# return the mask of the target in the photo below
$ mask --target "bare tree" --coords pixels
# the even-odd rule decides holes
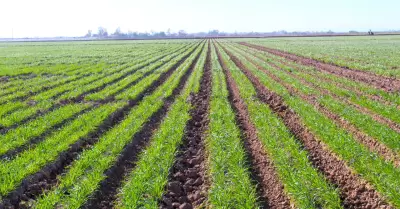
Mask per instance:
[[[99,27],[98,30],[98,36],[101,37],[107,37],[108,35],[107,29],[103,27]]]
[[[113,34],[113,35],[118,36],[122,35],[120,27],[118,27]]]
[[[179,30],[178,34],[180,37],[184,37],[188,35],[187,34],[184,30]]]
[[[86,33],[85,37],[92,37],[92,30],[88,30],[87,35]]]

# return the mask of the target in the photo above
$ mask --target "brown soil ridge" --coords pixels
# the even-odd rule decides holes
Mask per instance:
[[[270,72],[266,69],[256,63],[247,56],[243,55],[246,59],[260,70],[266,74],[278,83],[284,86],[290,93],[294,95],[298,95],[304,100],[305,100],[311,104],[319,111],[329,118],[334,121],[343,128],[355,136],[355,139],[367,146],[370,150],[379,153],[386,161],[393,162],[396,167],[400,167],[400,157],[394,152],[389,148],[375,139],[369,136],[361,131],[353,125],[330,111],[321,104],[317,102],[317,98],[313,95],[306,95],[301,93],[296,89],[284,82],[279,78]],[[297,79],[304,85],[314,85],[290,72],[284,71],[288,75],[295,79]],[[268,63],[277,70],[281,70],[279,67],[272,63]]]
[[[293,208],[289,198],[285,192],[284,187],[278,175],[272,162],[269,158],[261,142],[258,138],[256,129],[254,125],[251,121],[247,110],[247,106],[241,98],[239,90],[226,65],[217,47],[216,48],[217,55],[219,61],[226,76],[225,77],[228,86],[229,96],[229,100],[233,109],[234,109],[238,125],[243,135],[245,148],[250,158],[253,172],[254,172],[256,179],[259,184],[258,187],[259,193],[264,200],[265,198],[264,208]]]
[[[29,148],[30,149],[34,148],[38,144],[53,133],[61,128],[66,124],[76,119],[78,116],[88,112],[92,110],[96,107],[94,106],[87,108],[76,113],[67,118],[52,126],[48,126],[48,129],[38,136],[34,137],[23,144],[10,150],[5,153],[0,155],[0,160],[4,160],[9,161],[13,159],[16,156]],[[53,109],[57,109],[61,107],[62,106],[58,106]],[[17,127],[18,126],[12,126],[13,129]],[[10,129],[6,130],[9,131]]]
[[[70,83],[76,81],[85,77],[85,75],[79,75],[79,76],[63,83],[59,83],[49,86],[42,87],[41,89],[36,92],[27,92],[25,95],[19,96],[15,98],[10,101],[4,102],[6,101],[0,102],[0,105],[10,102],[14,102],[28,99],[30,96],[35,95],[41,93],[50,89],[58,88],[59,87]]]
[[[55,161],[47,165],[42,169],[36,173],[29,176],[22,181],[21,185],[7,195],[0,204],[0,207],[13,208],[26,208],[25,204],[31,200],[35,200],[44,191],[48,190],[58,184],[58,176],[66,172],[68,168],[79,156],[82,152],[97,143],[102,134],[109,130],[122,121],[132,108],[138,104],[145,96],[150,94],[155,91],[158,86],[165,82],[172,74],[175,69],[181,65],[188,56],[186,56],[154,82],[134,100],[130,100],[123,108],[115,112],[100,125],[94,132],[72,144],[69,149],[61,153]],[[154,114],[155,119],[158,114]]]
[[[368,115],[378,122],[382,124],[386,125],[397,132],[400,133],[400,125],[383,116],[378,114],[367,108],[352,102],[348,99],[342,96],[339,96],[334,94],[330,91],[326,89],[320,87],[312,83],[299,78],[296,75],[297,79],[303,80],[304,82],[308,83],[308,85],[319,90],[325,94],[325,95],[329,95],[340,101],[344,101],[347,104],[357,109],[361,112],[367,115]],[[279,70],[280,68],[274,64],[273,63],[269,63],[271,66]],[[290,74],[294,76],[294,74],[290,73]]]
[[[282,50],[273,49],[262,46],[251,44],[244,42],[240,42],[240,44],[273,54],[305,65],[312,66],[318,69],[325,71],[354,80],[363,82],[388,92],[400,92],[400,80],[393,78],[386,77],[377,75],[369,72],[353,69],[351,69],[334,65],[325,63],[309,58],[303,57],[286,52],[280,51]]]
[[[379,114],[378,114],[367,108],[357,104],[342,96],[339,96],[333,93],[327,89],[320,87],[315,84],[314,84],[296,76],[297,80],[298,79],[305,82],[310,86],[322,92],[323,94],[331,96],[337,100],[342,101],[344,101],[346,104],[355,108],[362,113],[369,116],[376,121],[382,124],[387,126],[393,130],[399,133],[400,133],[400,125],[397,123]],[[276,69],[280,70],[280,68],[273,63],[267,63]],[[293,76],[295,76],[293,73],[289,73]],[[253,64],[257,66],[254,62]]]
[[[364,92],[360,90],[355,87],[349,86],[347,86],[339,82],[334,81],[334,80],[322,77],[317,75],[317,78],[324,82],[331,83],[332,83],[343,89],[345,89],[353,92],[357,94],[357,96],[362,97],[366,97],[370,99],[381,103],[388,106],[394,106],[398,109],[400,110],[400,106],[392,102],[385,100],[381,95],[369,94]],[[278,61],[282,64],[301,71],[303,72],[305,72],[292,64],[280,60]],[[274,63],[268,62],[269,64],[273,64]]]
[[[288,72],[290,75],[294,76],[298,79],[304,84],[304,82],[308,84],[310,86],[321,91],[324,95],[329,95],[336,99],[336,100],[343,101],[348,105],[352,106],[353,107],[364,114],[368,115],[376,121],[387,126],[397,132],[400,133],[400,125],[385,117],[376,113],[369,109],[353,102],[346,98],[342,96],[339,96],[333,93],[329,90],[318,86],[317,85],[297,76],[292,73]],[[274,64],[272,63],[267,63],[269,64],[276,69],[280,70],[280,68]]]
[[[107,87],[112,85],[137,72],[163,59],[169,55],[170,54],[166,54],[151,62],[145,64],[139,68],[130,71],[125,73],[125,74],[120,77],[115,79],[108,83],[106,83],[91,90],[84,92],[81,94],[72,99],[68,100],[61,101],[61,103],[79,103],[84,101],[85,96],[86,96],[92,93],[101,91]],[[140,78],[129,84],[123,89],[121,89],[103,100],[98,101],[102,103],[106,102],[113,101],[115,100],[115,95],[117,95],[123,91],[138,83],[158,69],[163,67],[164,65],[172,60],[176,57],[180,55],[178,54],[177,54],[167,61],[165,62],[157,68],[142,74]],[[199,43],[196,47],[191,50],[189,54],[185,56],[182,60],[185,60],[191,53],[195,51],[195,49],[202,43]],[[182,49],[181,48],[172,52],[170,53],[172,54],[177,52]],[[181,63],[179,61],[177,64],[171,67],[172,68],[176,68],[176,66]],[[120,71],[116,72],[117,73]],[[89,82],[92,83],[94,82]]]
[[[181,208],[188,209],[200,206],[206,202],[207,188],[208,190],[206,171],[206,161],[204,141],[205,137],[205,131],[207,130],[209,121],[208,118],[211,89],[211,58],[210,43],[208,43],[206,62],[204,68],[204,72],[200,84],[200,91],[196,94],[192,94],[189,99],[193,107],[190,112],[191,119],[187,123],[185,129],[185,133],[183,137],[183,142],[179,149],[175,162],[170,171],[168,182],[165,188],[165,192],[159,204],[160,208],[166,208],[170,209],[175,208]]]
[[[323,82],[332,83],[343,89],[347,90],[352,91],[358,95],[356,96],[363,97],[367,97],[372,100],[376,101],[388,106],[394,106],[398,109],[400,110],[400,106],[392,102],[385,99],[380,95],[370,94],[364,92],[352,86],[347,86],[342,83],[334,81],[333,79],[329,79],[322,76],[312,74],[291,63],[287,62],[291,60],[275,60],[282,64],[292,68],[308,74],[314,76]],[[251,54],[255,57],[271,65],[275,65],[274,63],[261,56],[258,54]],[[336,76],[338,75],[328,72],[319,70],[319,72],[325,73]],[[243,49],[237,48],[238,49],[243,51]]]
[[[257,66],[257,68],[265,73],[277,82],[284,86],[290,93],[294,95],[298,95],[304,100],[311,104],[319,111],[332,120],[341,127],[346,130],[354,136],[356,140],[363,144],[371,151],[379,153],[386,161],[392,162],[396,167],[400,167],[400,158],[398,155],[385,145],[378,141],[372,137],[364,133],[352,124],[338,115],[333,113],[317,101],[316,95],[307,95],[303,94],[296,89],[289,85],[285,83],[280,79],[266,70],[261,67]],[[313,85],[291,73],[286,73],[294,78],[299,80],[305,85]],[[271,64],[274,68],[278,69],[280,68]]]
[[[122,186],[124,179],[136,165],[139,155],[147,146],[151,139],[155,130],[157,130],[162,121],[175,99],[182,91],[198,60],[204,47],[204,44],[202,48],[191,63],[188,70],[184,74],[179,82],[178,86],[173,91],[171,95],[164,100],[164,105],[155,113],[149,119],[144,125],[141,130],[132,137],[132,141],[123,149],[116,163],[104,173],[106,177],[100,184],[99,189],[93,193],[91,198],[89,200],[83,207],[84,208],[98,209],[99,208],[114,208],[114,203],[117,199],[118,189]],[[188,54],[192,54],[194,50]]]
[[[302,144],[309,154],[309,158],[311,162],[319,171],[323,173],[328,180],[339,187],[342,200],[345,208],[392,208],[370,185],[351,171],[349,167],[333,153],[321,141],[316,138],[312,132],[308,130],[302,122],[300,117],[291,109],[285,104],[282,97],[266,88],[236,57],[230,57],[255,86],[259,99],[269,105],[272,110],[283,119],[284,123]]]

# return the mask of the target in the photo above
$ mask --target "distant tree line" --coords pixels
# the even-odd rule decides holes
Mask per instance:
[[[179,32],[175,33],[171,33],[169,28],[166,33],[165,31],[157,32],[135,32],[129,31],[125,33],[121,31],[120,27],[117,28],[114,33],[110,34],[108,33],[107,29],[103,27],[99,27],[97,33],[93,33],[93,31],[92,30],[88,30],[87,34],[83,37],[106,38],[132,38],[143,39],[164,38],[183,38],[191,36],[193,36],[193,34],[189,34],[187,33],[183,30],[179,30]]]
[[[236,32],[232,33],[222,32],[218,30],[211,30],[208,32],[188,33],[183,30],[179,30],[178,32],[172,33],[169,28],[165,33],[164,31],[158,32],[135,32],[129,31],[125,33],[120,30],[122,29],[118,27],[113,33],[109,34],[106,28],[102,27],[99,27],[96,34],[92,30],[88,30],[87,34],[83,37],[89,38],[118,39],[148,39],[187,38],[219,37],[256,37],[291,36],[321,36],[344,35],[360,35],[365,34],[372,35],[374,34],[371,30],[367,32],[350,31],[348,32],[335,32],[331,30],[327,31],[314,31],[288,32],[284,30],[271,32]]]

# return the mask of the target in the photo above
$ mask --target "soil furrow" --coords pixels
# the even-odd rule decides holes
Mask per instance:
[[[245,74],[253,84],[257,90],[258,96],[262,101],[269,105],[272,110],[283,119],[284,122],[289,129],[302,144],[309,154],[309,158],[312,164],[318,169],[333,183],[339,187],[344,206],[347,208],[391,208],[375,190],[364,180],[352,172],[350,168],[324,145],[321,141],[316,138],[313,133],[306,128],[297,114],[285,104],[282,97],[266,88],[237,58],[231,57],[235,63]]]
[[[170,54],[166,54],[164,55],[158,59],[152,62],[150,62],[145,65],[144,65],[138,69],[130,71],[121,76],[121,77],[114,80],[108,83],[106,83],[89,91],[85,92],[73,99],[74,102],[81,102],[84,98],[86,95],[103,90],[105,88],[108,86],[112,85],[122,80],[126,77],[131,75],[142,69],[151,65],[152,64],[157,62],[161,60]],[[142,80],[144,78],[153,73],[156,69],[153,69],[152,71],[144,73],[141,78],[136,80],[136,81],[129,84],[126,88],[126,89],[136,84]],[[105,99],[105,101],[109,101],[114,100],[113,96],[110,97]],[[190,51],[189,55],[185,56],[183,60],[185,60],[196,48],[196,47],[191,51]],[[120,90],[113,95],[116,95],[124,90]],[[175,57],[171,58],[171,60],[176,57],[177,55]],[[175,65],[171,68],[173,68],[177,65]],[[176,52],[174,52],[170,53],[174,53]]]
[[[31,149],[35,147],[36,145],[42,141],[56,130],[56,131],[63,127],[64,125],[72,121],[77,117],[80,115],[93,109],[93,107],[89,108],[87,108],[79,112],[74,114],[70,117],[52,126],[47,127],[48,129],[44,132],[38,136],[31,139],[24,144],[1,155],[0,156],[0,160],[8,160],[6,161],[12,160],[15,156],[28,149],[28,148]],[[60,107],[55,108],[56,109]]]
[[[27,208],[24,204],[28,201],[33,200],[44,191],[48,190],[58,183],[58,176],[66,171],[68,166],[76,159],[83,150],[89,148],[97,142],[101,135],[110,129],[121,121],[133,106],[127,105],[113,113],[94,131],[70,146],[69,149],[61,153],[55,161],[50,163],[36,173],[29,176],[23,180],[20,186],[16,189],[8,194],[3,200],[4,206],[12,208],[12,207],[19,208]]]
[[[248,114],[247,107],[243,100],[241,99],[238,87],[237,87],[235,82],[230,73],[228,68],[224,63],[217,47],[216,48],[217,56],[225,75],[229,93],[229,100],[235,112],[237,123],[242,132],[246,151],[251,161],[253,176],[258,183],[258,188],[261,199],[262,208],[291,208],[290,201],[288,197],[284,191],[284,187],[270,159],[268,159],[268,155],[265,151],[262,144],[257,136],[257,131]]]
[[[380,95],[375,94],[371,94],[364,92],[357,88],[352,86],[347,86],[339,82],[335,81],[332,79],[326,78],[322,76],[316,75],[312,75],[314,76],[320,80],[327,83],[332,83],[337,86],[341,88],[355,93],[359,97],[366,97],[370,99],[378,102],[388,106],[394,106],[398,109],[400,110],[400,106],[396,104],[386,100]],[[292,64],[286,62],[281,60],[278,61],[282,64],[290,67],[297,70],[302,71],[302,70]],[[272,64],[274,63],[268,62],[268,64]],[[311,75],[313,74],[308,74]]]
[[[0,127],[0,134],[4,134],[8,132],[9,130],[14,129],[23,124],[27,123],[27,122],[44,115],[62,106],[58,105],[53,105],[52,107],[46,110],[39,110],[35,113],[33,115],[29,116],[26,118],[13,125],[6,127]],[[16,109],[16,110],[9,113],[6,117],[12,114],[17,111],[21,110],[23,108],[30,108],[28,107],[23,107]]]
[[[70,101],[62,101],[60,102],[64,104],[74,102],[81,102],[83,98],[84,95],[103,89],[105,86],[110,85],[117,82],[139,70],[151,64],[156,62],[169,55],[170,54],[165,54],[165,55],[154,61],[146,64],[139,69],[133,70],[126,73],[119,78],[109,83],[103,85],[95,89],[78,96],[76,100]],[[39,94],[40,93],[50,89],[54,89],[55,88],[78,80],[86,76],[84,75],[80,76],[76,78],[61,84],[57,84],[43,88],[37,92],[33,93],[34,92],[29,92],[27,95],[19,97],[13,99],[13,101],[21,100],[25,100],[29,98],[30,96]],[[61,95],[70,91],[65,91],[52,96],[52,98],[56,98]],[[87,85],[93,83],[103,78],[98,78],[94,80],[89,82],[90,83],[84,84]],[[121,71],[125,69],[129,67],[125,67],[124,69],[118,70]]]
[[[166,71],[167,72],[162,73],[158,80],[154,81],[154,83],[156,83],[161,80],[165,80],[163,79],[169,77],[177,67],[183,63],[195,50],[200,44],[199,42],[198,46],[193,49],[189,54],[185,56],[181,59],[175,64]],[[133,82],[123,89],[122,89],[115,93],[111,96],[105,99],[96,101],[96,102],[101,103],[105,103],[116,100],[114,95],[117,95],[130,87],[138,83],[147,76],[151,74],[154,70],[152,72],[144,73],[142,77],[134,82]],[[89,94],[103,89],[108,85],[112,85],[110,84],[106,84],[106,86],[103,86],[102,89],[92,90],[81,95],[70,101],[65,101],[68,102],[78,102],[83,101],[84,97]],[[151,84],[152,88],[158,87]]]
[[[292,74],[294,73],[287,72],[288,74],[297,79],[301,81],[302,83],[318,90],[325,95],[327,95],[331,96],[337,100],[345,102],[346,104],[355,108],[359,111],[367,115],[368,115],[376,121],[389,127],[395,131],[399,133],[400,133],[400,125],[392,121],[391,120],[371,111],[369,109],[357,104],[352,102],[346,98],[334,94],[328,90],[320,87],[315,84],[298,77],[299,76]],[[272,63],[268,63],[277,70],[281,70],[279,67]]]
[[[121,121],[122,121],[132,108],[136,106],[145,96],[150,94],[155,91],[156,88],[167,80],[173,72],[187,57],[185,57],[177,63],[179,63],[161,76],[134,100],[130,100],[126,106],[115,112],[107,119],[93,132],[71,145],[69,149],[61,153],[55,161],[47,165],[42,169],[36,173],[29,176],[13,191],[8,194],[2,201],[4,202],[0,204],[0,209],[2,204],[7,207],[24,208],[25,203],[30,200],[35,200],[39,195],[57,185],[58,181],[57,177],[67,171],[69,167],[85,149],[90,149],[90,147],[97,143],[102,134],[110,130]]]
[[[191,95],[190,102],[194,108],[190,112],[191,119],[188,122],[185,128],[185,133],[183,137],[183,141],[180,147],[174,164],[170,171],[169,178],[166,188],[166,192],[160,202],[160,208],[173,208],[173,206],[187,209],[202,205],[205,201],[207,190],[207,183],[205,167],[205,152],[204,144],[205,132],[208,126],[208,122],[209,103],[211,92],[211,53],[210,44],[209,42],[204,72],[201,79],[200,90],[197,94]]]
[[[8,80],[12,77],[8,76],[0,76],[0,82],[2,83],[6,83],[10,81]]]
[[[132,142],[127,145],[121,153],[116,163],[109,169],[105,173],[106,179],[100,183],[100,187],[83,207],[84,208],[91,208],[95,209],[102,208],[112,208],[117,197],[118,190],[122,185],[125,178],[136,165],[137,158],[142,151],[148,144],[155,130],[157,130],[164,117],[167,113],[170,106],[182,90],[183,89],[188,78],[192,73],[195,65],[199,58],[201,53],[200,52],[192,62],[188,69],[182,77],[177,87],[169,97],[165,98],[165,102],[162,108],[152,115],[148,121],[139,132],[132,137]],[[196,50],[192,50],[185,59],[191,55]]]
[[[27,95],[17,97],[13,99],[11,100],[13,101],[8,101],[6,102],[18,101],[22,101],[27,99],[31,96],[36,95],[45,91],[50,90],[48,89],[53,89],[66,84],[76,81],[86,76],[84,75],[82,75],[70,80],[63,83],[59,83],[49,86],[44,87],[39,90],[40,91],[34,92],[28,92]],[[4,102],[0,102],[0,104],[4,104]]]
[[[337,86],[343,89],[345,89],[353,92],[357,94],[357,96],[362,97],[367,97],[372,100],[379,102],[385,105],[391,106],[395,106],[396,108],[400,110],[400,106],[393,103],[384,99],[381,95],[371,94],[369,94],[360,90],[355,87],[351,86],[347,86],[339,82],[332,80],[334,79],[329,79],[322,76],[310,74],[310,73],[303,70],[291,63],[288,63],[289,60],[275,60],[284,65],[300,71],[306,73],[315,77],[324,82],[328,83],[332,83]],[[252,55],[263,61],[271,65],[275,65],[276,66],[273,62],[269,61],[263,57],[257,54]],[[338,76],[335,74],[331,74],[333,73],[325,72],[331,75]]]
[[[320,70],[326,71],[337,75],[349,78],[353,80],[360,81],[376,87],[377,88],[384,90],[388,92],[399,92],[400,88],[400,80],[393,78],[386,77],[377,75],[369,72],[341,67],[330,64],[325,63],[310,58],[306,58],[286,52],[281,51],[276,49],[273,49],[244,42],[241,42],[240,44],[263,51],[300,63],[308,66],[312,66]]]
[[[307,95],[303,94],[296,89],[284,82],[272,73],[253,62],[249,60],[251,62],[260,70],[265,73],[275,81],[285,87],[291,94],[300,96],[304,100],[311,104],[319,111],[332,120],[342,128],[346,130],[354,136],[356,140],[368,147],[370,150],[378,153],[388,161],[393,161],[396,167],[400,166],[400,157],[394,152],[389,148],[375,139],[366,134],[361,131],[348,121],[333,113],[317,101],[316,95]],[[313,85],[291,73],[286,73],[294,78],[299,80],[302,84],[307,85]],[[276,66],[270,65],[277,69],[280,68]]]

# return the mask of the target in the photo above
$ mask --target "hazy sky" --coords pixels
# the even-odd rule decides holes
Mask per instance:
[[[159,31],[166,31],[169,27],[173,32],[181,29],[191,32],[208,31],[214,29],[230,32],[253,31],[267,32],[279,30],[296,31],[314,31],[329,30],[338,31],[361,30],[382,30],[393,29],[400,30],[400,0],[394,0],[252,0],[147,0],[143,1],[137,0],[0,0],[0,37],[11,37],[13,31],[15,37],[83,36],[89,28],[96,32],[99,26],[106,27],[111,34],[119,25],[124,33],[129,30],[142,32]]]

